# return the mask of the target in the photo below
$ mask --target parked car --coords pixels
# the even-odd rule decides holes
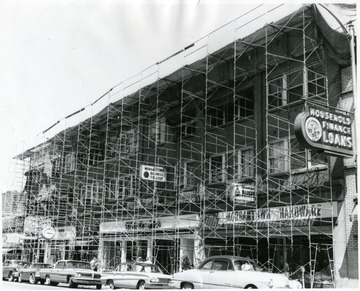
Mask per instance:
[[[74,260],[60,260],[54,264],[52,268],[44,268],[39,270],[40,281],[45,284],[55,286],[61,283],[68,283],[70,288],[75,288],[79,285],[94,285],[97,289],[101,289],[102,285],[100,280],[101,276],[99,272],[94,272],[91,268],[91,266],[89,262],[78,261]]]
[[[13,281],[18,279],[19,275],[19,271],[26,266],[30,264],[30,263],[25,261],[19,260],[8,260],[4,262],[2,266],[2,275],[3,279],[7,279],[9,281]]]
[[[40,269],[43,269],[52,267],[52,265],[51,264],[41,263],[33,263],[31,264],[24,267],[24,268],[20,270],[18,280],[19,283],[26,281],[30,282],[32,284],[36,284],[39,282],[41,282],[39,272]]]
[[[195,269],[185,271],[173,274],[173,281],[175,288],[186,289],[197,289],[240,288],[251,289],[290,288],[302,288],[300,281],[290,280],[283,274],[276,274],[262,271],[256,263],[256,262],[247,258],[234,256],[214,256],[206,259]]]
[[[171,275],[167,275],[162,273],[160,269],[155,265],[150,263],[142,262],[130,263],[132,262],[126,262],[128,263],[123,263],[116,267],[115,271],[111,272],[103,272],[101,278],[102,283],[109,286],[110,289],[122,288],[141,289],[169,289],[174,287],[171,280]]]

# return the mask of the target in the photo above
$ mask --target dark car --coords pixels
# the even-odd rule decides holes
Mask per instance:
[[[25,261],[19,260],[8,260],[4,262],[2,266],[2,274],[3,279],[7,279],[9,281],[13,281],[18,279],[20,270],[24,268],[26,266],[30,264],[30,263]]]
[[[97,290],[102,288],[101,277],[100,273],[93,271],[89,262],[80,261],[72,260],[60,260],[53,265],[53,267],[49,268],[39,269],[39,281],[47,285],[57,286],[60,283],[68,283],[70,288],[75,288],[79,285],[89,285],[96,286]]]
[[[33,263],[30,265],[28,265],[21,269],[19,273],[18,282],[21,282],[19,283],[26,281],[30,282],[32,284],[36,284],[39,282],[41,282],[39,272],[40,269],[43,269],[52,267],[52,265],[51,264],[41,263]]]

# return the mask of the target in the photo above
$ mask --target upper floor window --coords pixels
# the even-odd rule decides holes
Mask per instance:
[[[210,106],[207,112],[207,125],[214,127],[220,126],[227,123],[236,121],[246,117],[248,117],[254,114],[254,101],[251,94],[248,96],[238,96],[234,102],[230,102],[216,107],[212,107]]]
[[[75,153],[73,152],[69,154],[68,153],[65,157],[64,168],[64,173],[68,173],[74,171],[75,169]]]
[[[225,182],[226,173],[225,162],[225,154],[220,154],[222,155],[217,155],[209,157],[209,183],[220,183]]]
[[[150,127],[149,129],[150,135],[150,139],[154,142],[158,144],[161,143],[163,143],[169,140],[170,128],[166,122],[166,120],[165,118],[161,118],[161,119],[154,120],[154,121],[150,123]]]
[[[269,109],[286,105],[300,100],[305,96],[321,100],[326,97],[327,86],[326,77],[320,73],[322,67],[318,65],[313,65],[305,70],[301,68],[291,72],[284,74],[268,81],[268,105]]]
[[[235,181],[249,178],[253,178],[255,174],[255,163],[254,148],[243,148],[227,154],[227,181]]]
[[[137,146],[137,142],[136,133],[135,129],[133,129],[126,131],[122,131],[119,136],[120,142],[120,149],[119,147],[120,153],[120,157],[131,155],[136,153]]]
[[[107,197],[110,199],[118,199],[122,200],[128,197],[130,197],[134,196],[135,190],[135,176],[131,175],[126,175],[128,176],[124,176],[116,178],[109,179],[107,183]]]
[[[182,116],[181,124],[179,125],[178,130],[178,138],[181,137],[193,136],[195,134],[196,128],[196,121],[194,118],[186,116]]]
[[[183,162],[182,164],[181,162],[180,169],[179,181],[181,188],[182,186],[184,190],[187,189],[192,189],[196,187],[196,172],[195,174],[196,168],[196,164],[195,166],[194,162]]]
[[[284,140],[279,140],[270,142],[269,145],[269,161],[270,173],[275,173],[288,172],[289,168],[289,162],[288,164],[289,159],[288,140],[286,139],[282,139]]]

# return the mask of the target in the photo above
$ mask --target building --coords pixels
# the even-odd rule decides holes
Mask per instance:
[[[31,260],[50,261],[69,258],[90,260],[95,254],[101,261],[103,269],[113,268],[122,261],[143,259],[155,262],[168,274],[198,263],[205,257],[217,254],[231,254],[251,257],[273,272],[283,272],[303,281],[306,287],[319,287],[321,278],[333,287],[343,286],[343,280],[358,279],[358,252],[356,172],[351,55],[349,36],[342,30],[334,30],[331,25],[335,17],[322,5],[304,5],[281,17],[282,6],[264,11],[259,7],[242,15],[231,24],[142,72],[137,80],[131,80],[113,88],[90,106],[91,114],[87,116],[84,108],[65,118],[65,126],[61,131],[58,123],[44,131],[44,141],[20,154],[17,159],[29,164],[22,193],[25,200],[23,256]],[[225,31],[232,31],[235,41],[218,48],[212,43]],[[163,68],[174,60],[182,64],[162,76]],[[94,109],[98,102],[107,99],[107,105],[99,110]],[[354,12],[354,5],[344,5],[341,9]],[[45,135],[55,129],[57,133],[49,138]],[[79,122],[71,124],[75,117]]]

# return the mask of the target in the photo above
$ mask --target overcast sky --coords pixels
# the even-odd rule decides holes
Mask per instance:
[[[10,158],[16,153],[15,148],[25,140],[32,139],[55,122],[94,101],[116,84],[180,50],[212,31],[234,19],[259,3],[233,0],[160,0],[156,1],[116,0],[0,0],[0,132],[1,136],[0,167],[0,192],[11,190],[5,182],[8,176]]]

